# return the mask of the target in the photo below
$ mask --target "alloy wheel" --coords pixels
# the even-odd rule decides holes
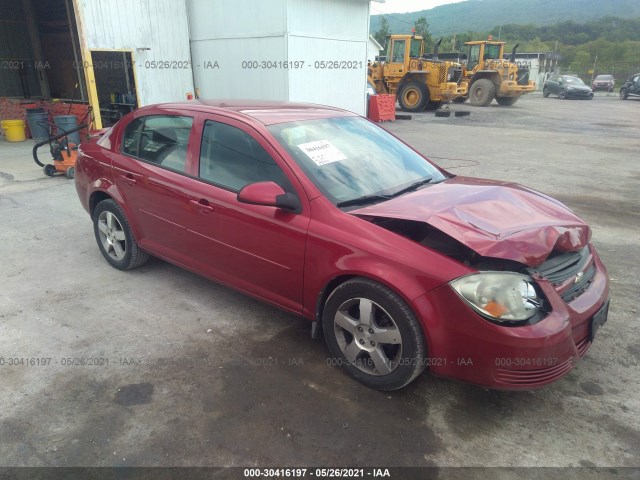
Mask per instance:
[[[117,261],[122,260],[126,254],[126,236],[123,228],[117,217],[111,211],[104,211],[100,213],[98,220],[98,227],[100,240],[105,252],[112,258]]]
[[[334,333],[339,347],[349,363],[364,372],[373,375],[387,375],[396,369],[402,356],[402,339],[399,329],[392,317],[378,303],[366,298],[353,298],[341,304],[334,317]]]

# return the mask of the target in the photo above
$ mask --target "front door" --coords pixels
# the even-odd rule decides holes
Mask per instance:
[[[262,136],[243,123],[223,117],[208,117],[199,128],[200,136],[198,182],[194,183],[190,192],[192,208],[188,229],[191,236],[197,244],[197,255],[203,269],[213,277],[295,312],[301,312],[302,304],[304,255],[309,218],[309,208],[304,192],[294,176],[275,151]],[[262,181],[273,181],[299,197],[303,205],[302,213],[294,213],[273,207],[242,204],[237,199],[237,193],[245,185]]]
[[[406,73],[405,60],[408,61],[406,57],[407,43],[406,39],[390,39],[387,55],[387,62],[384,67],[384,73],[386,77],[402,77]]]

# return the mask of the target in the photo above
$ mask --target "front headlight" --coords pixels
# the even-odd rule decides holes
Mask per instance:
[[[542,300],[538,296],[536,289],[531,278],[525,275],[509,272],[481,272],[456,279],[450,283],[453,288],[470,306],[483,315],[501,323],[518,322],[528,320],[541,311]]]

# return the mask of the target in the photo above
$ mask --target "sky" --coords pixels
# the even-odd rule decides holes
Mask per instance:
[[[417,11],[430,9],[444,4],[457,3],[464,0],[386,0],[386,3],[380,3],[373,1],[370,3],[371,7],[371,14],[374,15],[384,13],[400,13]]]

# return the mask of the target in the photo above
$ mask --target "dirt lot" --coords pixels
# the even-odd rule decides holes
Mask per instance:
[[[593,226],[595,244],[610,272],[612,287],[611,317],[587,355],[566,378],[542,390],[517,393],[493,391],[424,375],[411,386],[397,393],[380,393],[361,386],[336,367],[327,366],[328,351],[322,342],[310,340],[308,323],[158,260],[125,274],[106,264],[95,245],[90,220],[78,202],[73,183],[65,178],[45,178],[30,158],[30,145],[0,142],[0,241],[2,281],[0,299],[0,439],[0,466],[223,466],[343,465],[416,466],[640,466],[640,353],[638,289],[640,177],[640,100],[621,102],[617,97],[599,93],[594,101],[563,101],[532,94],[511,107],[454,105],[451,109],[472,111],[470,117],[437,118],[431,113],[414,115],[413,119],[384,125],[453,173],[521,182],[561,199]],[[8,364],[11,358],[25,359],[17,366]]]

